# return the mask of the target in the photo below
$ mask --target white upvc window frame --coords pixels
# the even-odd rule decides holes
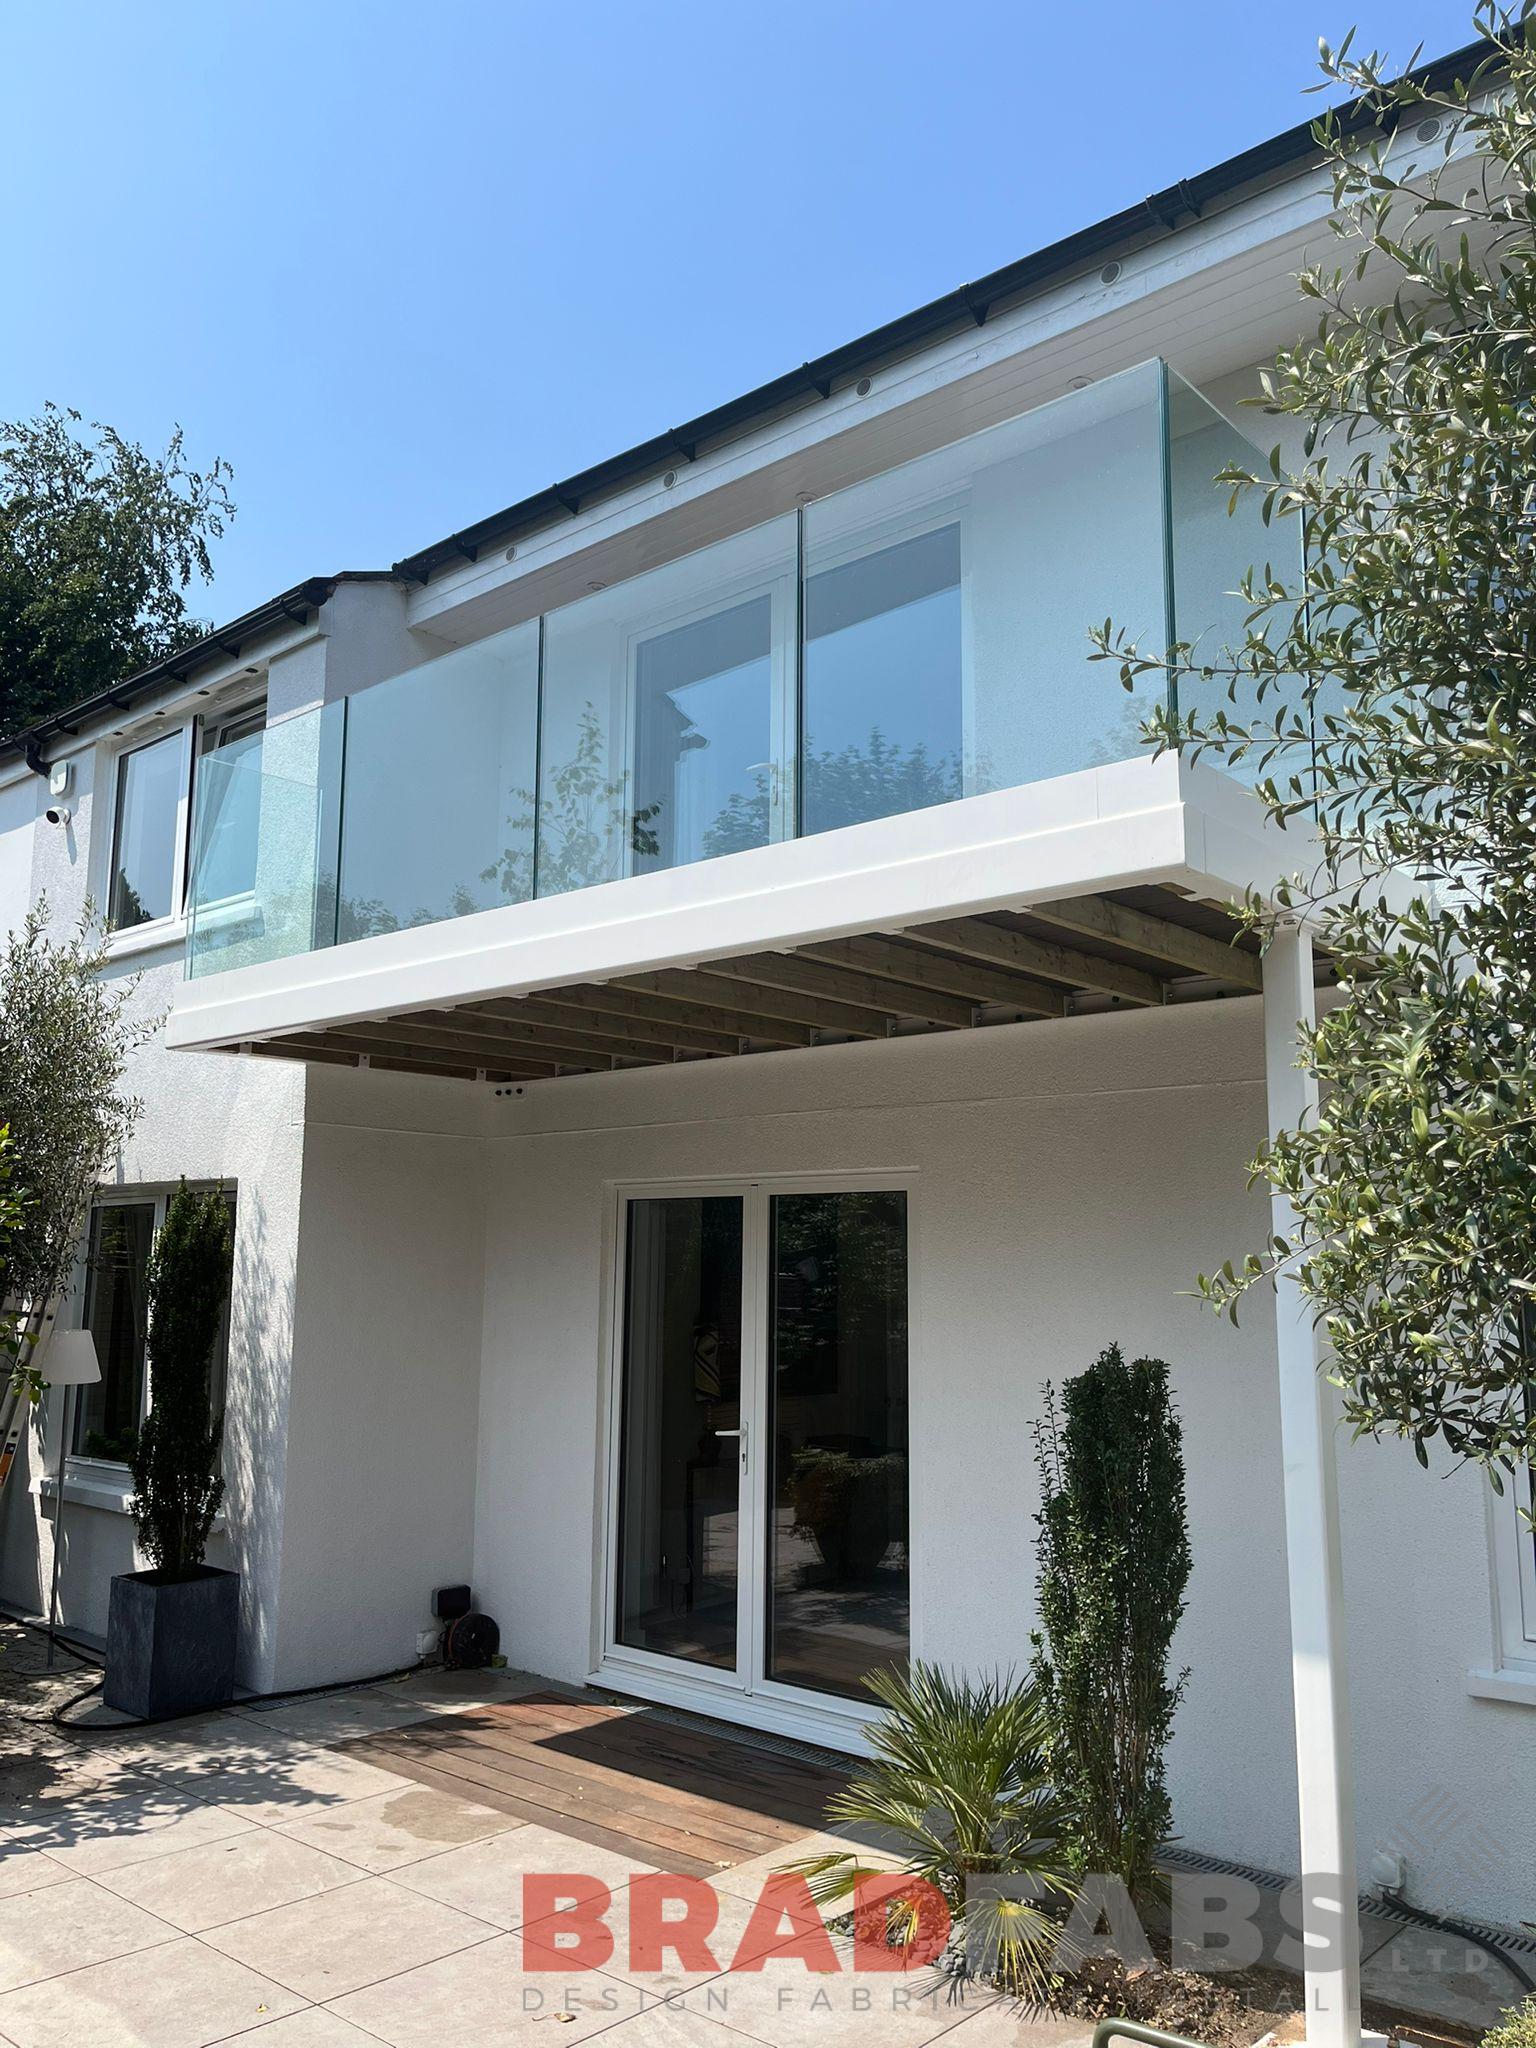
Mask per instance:
[[[105,752],[99,786],[106,801],[100,836],[101,852],[96,862],[96,895],[105,915],[110,919],[116,854],[120,827],[124,765],[134,754],[176,737],[180,742],[169,914],[107,932],[106,949],[113,954],[143,951],[177,942],[184,937],[191,808],[191,787],[195,719],[190,716],[177,720],[156,720]]]
[[[228,708],[205,714],[194,720],[195,737],[189,787],[189,807],[185,840],[183,892],[180,900],[183,923],[187,924],[191,918],[192,840],[198,780],[205,758],[230,742],[267,729],[267,707],[265,695],[231,702]],[[249,923],[260,917],[260,903],[255,885],[247,889],[197,906],[196,916],[199,929],[231,927]]]
[[[102,751],[98,787],[104,800],[99,841],[102,850],[93,863],[95,894],[109,917],[118,837],[124,762],[133,754],[178,735],[180,742],[171,888],[171,910],[167,915],[107,932],[105,948],[112,955],[152,950],[185,942],[190,894],[193,808],[199,763],[239,725],[249,730],[256,717],[265,725],[266,697],[245,695],[216,710],[157,717]],[[250,908],[248,896],[217,907],[220,915],[242,915]]]
[[[1525,1677],[1536,1701],[1536,1533],[1530,1521],[1536,1489],[1530,1469],[1521,1465],[1513,1476],[1504,1475],[1502,1495],[1489,1489],[1489,1530],[1492,1553],[1497,1652],[1500,1670]]]

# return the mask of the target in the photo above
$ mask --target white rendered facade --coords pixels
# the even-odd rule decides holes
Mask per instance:
[[[433,1585],[469,1578],[515,1664],[856,1746],[850,1705],[741,1670],[677,1671],[617,1640],[615,1446],[625,1204],[676,1194],[739,1201],[749,1238],[777,1194],[898,1190],[905,1201],[911,1652],[981,1669],[1028,1659],[1036,1485],[1030,1433],[1043,1393],[1112,1342],[1171,1361],[1185,1432],[1195,1573],[1176,1655],[1193,1673],[1171,1753],[1176,1828],[1188,1847],[1276,1870],[1299,1867],[1292,1619],[1306,1671],[1299,1683],[1312,1864],[1355,1812],[1350,1852],[1400,1847],[1424,1904],[1513,1925],[1536,1902],[1536,1582],[1515,1512],[1467,1472],[1424,1474],[1397,1448],[1340,1445],[1337,1533],[1328,1497],[1332,1444],[1311,1398],[1310,1334],[1256,1301],[1235,1332],[1189,1299],[1195,1272],[1248,1250],[1269,1224],[1244,1168],[1284,1100],[1286,1039],[1311,980],[1291,958],[1289,982],[1130,1007],[1064,999],[1060,1015],[498,1083],[241,1051],[289,1033],[325,1037],[382,1019],[541,995],[1150,888],[1217,903],[1296,865],[1244,790],[1207,768],[1114,756],[917,809],[733,852],[185,977],[182,903],[113,939],[113,970],[142,975],[136,1002],[170,1019],[132,1072],[146,1108],[114,1185],[160,1191],[181,1175],[235,1189],[237,1236],[227,1395],[229,1498],[215,1556],[244,1574],[243,1680],[258,1690],[346,1678],[410,1661]],[[318,606],[45,750],[74,769],[67,828],[45,823],[46,784],[18,758],[0,759],[0,911],[10,926],[43,894],[58,921],[109,892],[122,752],[182,730],[188,789],[205,725],[262,702],[275,759],[319,710],[531,621],[563,607],[781,520],[803,537],[830,495],[1160,357],[1237,422],[1257,364],[1301,325],[1288,277],[1324,232],[1326,183],[1304,170],[1129,253],[1115,278],[1072,276],[536,532],[416,580],[340,579]],[[72,1463],[64,1618],[99,1634],[109,1576],[133,1560],[121,1471],[83,1456]],[[4,1496],[0,1595],[30,1611],[47,1597],[55,1442],[36,1433]],[[1109,671],[1085,668],[1069,685],[1118,710]],[[399,831],[430,837],[438,812],[427,802]]]

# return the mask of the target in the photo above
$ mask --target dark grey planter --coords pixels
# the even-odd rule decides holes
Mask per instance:
[[[203,1565],[191,1577],[173,1578],[156,1569],[114,1576],[110,1587],[107,1656],[102,1698],[107,1706],[145,1720],[157,1720],[227,1703],[232,1698],[238,1623],[239,1574]]]

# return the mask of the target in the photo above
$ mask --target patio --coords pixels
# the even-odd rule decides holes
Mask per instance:
[[[0,1817],[0,2040],[20,2048],[201,2048],[258,2030],[272,2048],[338,2048],[379,2041],[403,2048],[616,2036],[615,2048],[724,2048],[865,2039],[903,2048],[954,2036],[954,2048],[1077,2048],[1091,2033],[1089,2022],[1032,2019],[988,1993],[964,1995],[936,1976],[812,1975],[796,1956],[744,1973],[728,1968],[766,1873],[815,1842],[822,1802],[838,1775],[818,1759],[581,1695],[524,1674],[428,1674],[263,1708],[247,1706],[158,1729],[103,1732],[81,1742],[37,1731],[36,1778]],[[599,1970],[526,1969],[522,1876],[572,1871],[611,1887],[614,1951]],[[707,1878],[719,1906],[708,1968],[685,1969],[671,1950],[658,1971],[629,1954],[628,1885],[656,1869]],[[1369,1931],[1377,1997],[1428,1981],[1422,1941],[1382,1922]],[[1489,2000],[1499,1987],[1447,1978],[1441,1959],[1441,2009],[1458,2019],[1457,1998]],[[852,1945],[832,1937],[840,1966]]]

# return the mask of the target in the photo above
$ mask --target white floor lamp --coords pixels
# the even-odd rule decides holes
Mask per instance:
[[[64,1389],[53,1527],[52,1585],[49,1614],[47,1668],[53,1669],[56,1659],[57,1640],[56,1631],[67,1461],[73,1417],[71,1395],[78,1387],[99,1383],[101,1376],[94,1340],[89,1328],[56,1330],[49,1343],[45,1361],[45,1376],[49,1384]]]

